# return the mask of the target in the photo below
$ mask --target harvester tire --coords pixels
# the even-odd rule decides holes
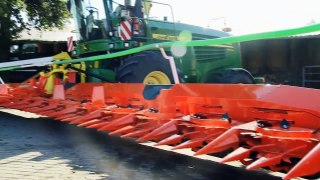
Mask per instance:
[[[231,69],[227,69],[221,72],[215,72],[209,73],[203,81],[205,83],[227,84],[255,84],[255,81],[252,75],[247,71],[243,69],[239,68],[235,68]]]
[[[170,82],[170,84],[174,84],[173,76],[171,71],[170,64],[168,60],[163,58],[162,54],[160,52],[148,51],[144,51],[146,52],[139,53],[132,56],[124,60],[122,65],[116,70],[116,79],[118,82],[131,83],[143,83],[148,74],[152,72],[157,72],[161,74],[166,76]]]
[[[222,82],[228,84],[240,84],[238,83],[247,84],[255,84],[255,81],[252,75],[247,71],[239,68],[240,69],[230,69],[226,70],[222,77]]]

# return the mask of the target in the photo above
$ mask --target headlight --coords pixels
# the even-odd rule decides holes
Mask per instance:
[[[129,43],[127,42],[125,42],[124,45],[124,47],[128,48],[129,47]]]
[[[115,47],[114,43],[110,43],[109,45],[109,49],[111,49],[115,48]]]

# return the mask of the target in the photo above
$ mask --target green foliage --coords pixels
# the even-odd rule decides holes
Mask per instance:
[[[51,29],[55,27],[58,28],[62,28],[70,16],[70,14],[67,9],[65,0],[0,0],[0,21],[1,25],[0,30],[0,36],[9,36],[10,39],[16,37],[22,30],[32,28],[36,28],[40,30]],[[10,31],[5,33],[6,30]]]
[[[62,28],[65,23],[66,19],[70,17],[70,15],[66,7],[66,2],[61,0],[45,0],[47,1],[41,0],[25,0],[26,7],[26,11],[28,12],[29,23],[30,21],[36,28],[43,29],[52,29],[50,28],[55,27]]]
[[[55,28],[62,28],[70,16],[70,14],[67,9],[67,4],[66,0],[0,0],[0,61],[8,59],[9,55],[9,50],[12,39],[19,37],[19,33],[24,30],[28,30],[31,28],[35,28],[39,30],[43,30]]]

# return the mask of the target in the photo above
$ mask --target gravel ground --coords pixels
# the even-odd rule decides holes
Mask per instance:
[[[169,179],[176,180],[191,180],[196,179],[203,180],[212,179],[223,180],[252,179],[266,180],[281,179],[278,177],[272,176],[261,171],[247,171],[242,168],[238,168],[226,165],[222,165],[211,161],[191,157],[135,143],[133,140],[125,140],[118,137],[111,137],[106,134],[83,128],[78,127],[50,119],[42,118],[25,118],[2,112],[0,112],[0,179],[96,179],[137,180],[148,179],[165,180]],[[13,113],[33,117],[28,114],[19,112]]]

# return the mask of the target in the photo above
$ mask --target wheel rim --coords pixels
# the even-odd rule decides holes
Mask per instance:
[[[164,73],[160,71],[155,71],[151,72],[144,78],[143,83],[146,84],[171,84],[171,82],[168,76]]]

